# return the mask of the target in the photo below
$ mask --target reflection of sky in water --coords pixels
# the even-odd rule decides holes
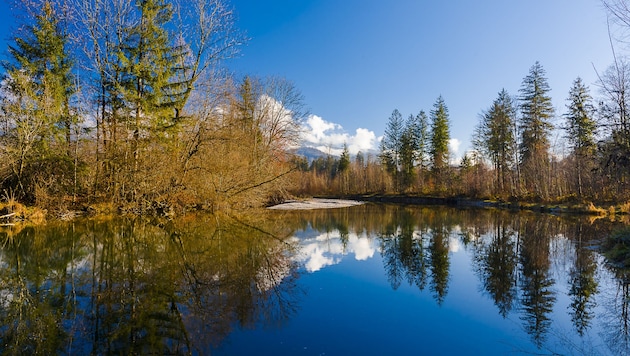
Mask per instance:
[[[605,260],[589,249],[578,251],[576,240],[557,232],[571,231],[572,225],[559,225],[555,217],[519,215],[519,220],[503,222],[498,226],[481,222],[450,225],[435,220],[433,226],[426,223],[421,211],[416,213],[414,224],[404,225],[396,219],[389,225],[377,224],[368,232],[360,227],[343,236],[339,230],[319,231],[311,227],[295,231],[293,241],[299,248],[296,254],[290,254],[291,262],[298,266],[299,286],[305,293],[299,304],[299,310],[282,328],[275,330],[239,330],[232,333],[217,355],[248,354],[303,354],[394,355],[435,354],[456,355],[517,354],[629,355],[626,320],[619,311],[627,304],[613,273],[605,267]],[[583,335],[578,334],[576,316],[591,314]],[[591,266],[598,290],[590,291],[588,276]],[[582,278],[575,274],[581,268]],[[582,307],[578,304],[581,300],[587,303]]]
[[[295,260],[309,272],[315,272],[321,270],[322,268],[340,263],[345,256],[352,256],[359,261],[363,261],[373,257],[379,246],[379,241],[372,237],[368,237],[366,234],[358,235],[352,232],[348,234],[347,245],[344,247],[339,230],[334,230],[330,232],[320,233],[313,230],[308,230],[296,235],[296,239],[300,245],[300,252],[296,255]],[[449,236],[449,251],[455,253],[459,251],[460,247],[460,242],[455,236]],[[413,236],[420,236],[420,232]]]
[[[295,260],[309,272],[315,272],[325,267],[339,263],[345,255],[353,255],[356,260],[366,260],[373,257],[378,244],[374,239],[369,238],[365,235],[359,236],[354,233],[348,233],[347,243],[345,247],[342,241],[340,232],[336,230],[326,233],[322,233],[313,237],[304,237],[299,239],[300,245],[300,251],[297,255]],[[314,230],[313,234],[318,234]]]

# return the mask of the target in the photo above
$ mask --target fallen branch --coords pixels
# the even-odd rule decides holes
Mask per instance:
[[[0,219],[7,218],[7,219],[17,214],[17,213],[14,212],[14,213],[7,214],[2,216],[0,216]]]

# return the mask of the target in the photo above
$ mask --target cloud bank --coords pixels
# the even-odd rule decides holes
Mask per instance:
[[[359,151],[363,152],[376,150],[377,138],[373,131],[363,128],[356,129],[353,135],[346,133],[341,125],[327,121],[316,115],[310,115],[303,126],[302,134],[302,138],[304,145],[316,148],[324,152],[336,155],[340,155],[343,149],[343,145],[347,143],[349,154],[354,155]]]
[[[459,149],[461,145],[461,141],[460,140],[456,138],[453,138],[449,140],[449,151],[452,155],[457,156],[459,155]]]
[[[304,146],[313,147],[318,149],[323,152],[338,156],[342,153],[343,145],[347,144],[350,155],[354,155],[358,152],[378,151],[378,144],[381,138],[376,136],[374,132],[365,128],[357,128],[353,134],[346,133],[341,125],[331,122],[325,120],[321,117],[316,115],[310,115],[302,127],[302,141]],[[460,159],[460,149],[462,144],[461,140],[455,138],[449,139],[449,151],[453,159],[452,163],[456,164]]]

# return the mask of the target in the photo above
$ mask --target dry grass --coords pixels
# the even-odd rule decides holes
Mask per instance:
[[[607,214],[607,210],[603,208],[595,206],[591,201],[585,208],[587,212],[588,212],[592,214],[602,215],[606,215]]]
[[[40,224],[46,222],[47,211],[36,207],[27,207],[20,203],[15,199],[14,195],[5,191],[3,199],[5,201],[0,201],[0,216],[12,214],[9,221],[4,221],[4,223],[15,221],[27,221],[34,224]]]
[[[630,214],[630,201],[627,202],[619,205],[618,209],[620,213],[625,214]]]
[[[608,209],[608,215],[612,216],[616,215],[616,210],[615,206],[613,206],[611,205]]]

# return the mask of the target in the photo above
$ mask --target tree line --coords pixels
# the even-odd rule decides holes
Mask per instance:
[[[534,63],[515,97],[503,89],[487,110],[483,110],[472,138],[474,150],[457,160],[449,153],[450,117],[445,100],[440,95],[429,112],[421,111],[404,119],[398,109],[392,112],[378,153],[361,152],[351,157],[346,146],[339,158],[325,157],[310,162],[289,152],[299,143],[301,121],[308,115],[301,92],[284,78],[233,77],[225,72],[222,63],[237,54],[246,37],[235,28],[233,12],[223,0],[194,0],[182,4],[174,0],[139,0],[131,2],[108,0],[16,0],[22,24],[13,35],[2,66],[4,73],[0,88],[0,191],[3,200],[16,201],[59,211],[103,203],[136,213],[170,214],[191,208],[212,210],[250,207],[278,201],[289,195],[396,193],[546,201],[627,201],[630,197],[630,123],[626,95],[630,66],[621,56],[599,77],[600,97],[595,99],[579,77],[570,89],[562,124],[556,125],[546,74],[540,62]],[[554,151],[550,140],[555,129],[563,132],[567,151]],[[620,22],[630,13],[611,0],[607,8]]]
[[[221,63],[237,54],[246,37],[235,28],[233,11],[224,0],[195,0],[184,2],[172,0],[141,0],[125,2],[110,0],[18,0],[15,5],[22,22],[11,38],[6,60],[2,62],[4,74],[0,89],[0,191],[5,199],[60,210],[104,203],[139,213],[151,212],[172,213],[174,209],[193,207],[212,210],[235,207],[257,206],[283,193],[294,168],[285,148],[297,143],[300,121],[307,114],[301,93],[287,80],[280,78],[232,77],[223,68]]]
[[[602,73],[597,72],[599,96],[595,98],[580,77],[576,78],[567,94],[565,114],[558,116],[553,107],[545,70],[539,62],[535,63],[524,78],[517,95],[512,95],[502,88],[488,108],[482,111],[471,138],[473,149],[457,160],[448,151],[450,121],[447,107],[443,98],[439,96],[428,116],[423,110],[405,120],[397,109],[388,120],[378,155],[359,153],[354,161],[341,164],[349,155],[346,147],[341,159],[329,158],[325,170],[317,160],[309,165],[302,161],[303,181],[297,192],[303,194],[357,194],[396,193],[447,196],[462,196],[508,200],[546,202],[570,201],[575,202],[627,202],[630,198],[630,104],[626,94],[630,85],[630,63],[627,58],[617,53],[611,33],[611,47],[615,61]],[[630,28],[630,8],[625,0],[604,0],[603,4],[612,24],[619,26],[623,37]],[[552,139],[557,132],[561,142],[552,146]]]
[[[471,138],[473,149],[458,160],[449,153],[450,121],[447,105],[441,96],[437,99],[428,115],[423,111],[404,120],[402,114],[396,109],[389,118],[378,154],[366,163],[363,154],[359,153],[353,162],[341,164],[348,153],[346,148],[341,158],[328,165],[328,170],[320,170],[315,162],[305,169],[303,188],[307,193],[316,179],[329,181],[324,185],[329,193],[356,194],[389,193],[421,194],[541,201],[627,201],[630,197],[630,134],[628,122],[628,103],[624,96],[627,83],[626,72],[630,66],[615,63],[600,78],[598,84],[603,95],[596,101],[579,76],[573,83],[566,100],[566,110],[557,126],[553,124],[556,115],[549,92],[550,88],[543,66],[537,61],[523,79],[518,95],[512,95],[503,88],[489,107],[482,111]],[[551,143],[554,130],[561,131],[565,150],[555,150]]]

